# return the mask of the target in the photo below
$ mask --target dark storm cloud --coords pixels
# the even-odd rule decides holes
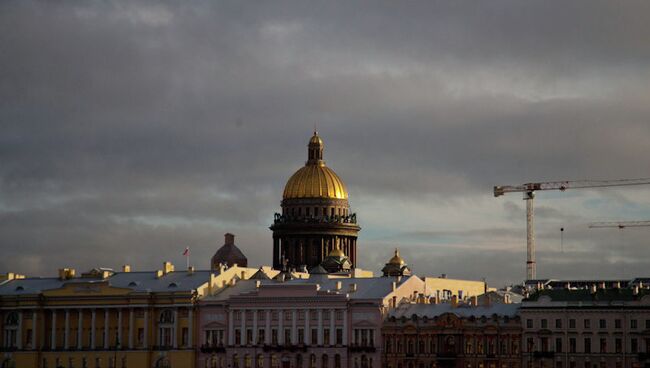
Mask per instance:
[[[254,264],[268,263],[269,224],[278,206],[284,180],[306,160],[305,143],[315,123],[326,141],[325,158],[348,183],[354,208],[364,214],[364,205],[379,199],[386,209],[364,227],[369,247],[386,247],[403,233],[412,245],[413,259],[425,254],[419,244],[453,235],[455,242],[480,243],[483,251],[495,250],[506,266],[486,265],[485,274],[498,281],[517,279],[523,253],[503,250],[503,244],[490,244],[489,238],[519,243],[523,217],[521,203],[510,209],[495,201],[495,215],[510,219],[511,224],[475,223],[465,229],[396,229],[392,239],[373,235],[403,214],[389,213],[400,202],[430,200],[432,217],[443,217],[446,206],[465,205],[472,215],[472,200],[491,196],[492,185],[542,180],[648,176],[650,93],[650,4],[640,1],[617,2],[593,1],[547,2],[500,1],[351,4],[344,2],[279,2],[253,5],[239,2],[44,2],[20,1],[0,4],[0,246],[4,254],[0,269],[39,274],[65,264],[85,268],[101,264],[116,266],[132,258],[143,267],[153,268],[189,243],[205,258],[221,243],[221,233],[233,230]],[[539,220],[578,222],[589,217],[543,205],[538,211]],[[461,265],[473,254],[466,246],[435,254],[457,260],[457,276],[472,276]],[[584,232],[574,243],[601,251],[610,247]],[[561,258],[575,261],[575,273],[592,268],[577,252]],[[642,247],[633,246],[625,260],[647,258]],[[541,224],[539,236],[553,236],[555,230]],[[428,262],[416,265],[424,272],[436,272]],[[376,268],[378,261],[361,266]]]

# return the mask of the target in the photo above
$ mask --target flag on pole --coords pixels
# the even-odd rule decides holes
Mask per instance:
[[[182,254],[184,256],[188,256],[189,254],[189,247],[186,247]]]

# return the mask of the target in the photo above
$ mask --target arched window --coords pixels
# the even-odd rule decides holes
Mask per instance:
[[[158,359],[155,364],[155,368],[171,368],[171,365],[168,359],[164,357]]]
[[[303,364],[302,354],[297,354],[296,357],[296,368],[302,368]]]
[[[341,358],[340,354],[336,354],[334,360],[334,368],[341,368]]]
[[[368,359],[366,355],[365,354],[361,356],[361,368],[370,368],[368,363]]]
[[[271,368],[279,368],[279,360],[277,355],[276,354],[272,354],[271,357]]]
[[[258,354],[257,357],[256,362],[257,360],[257,368],[264,368],[264,355],[262,354]]]
[[[18,312],[12,311],[7,316],[5,319],[4,332],[4,346],[7,348],[17,348],[17,340],[19,324],[19,316]]]
[[[8,358],[4,360],[2,364],[2,368],[16,368],[16,364],[14,360],[10,358]]]
[[[244,357],[244,368],[252,368],[252,356],[248,354],[247,353]]]
[[[175,316],[172,310],[166,309],[161,312],[159,317],[158,340],[158,345],[162,347],[171,347],[173,344],[173,325]]]
[[[310,355],[309,368],[316,368],[316,356],[315,354],[312,354]]]
[[[327,354],[323,354],[325,355],[322,355],[322,361],[321,368],[327,368],[329,367],[328,362],[329,364],[329,359]]]
[[[239,359],[238,354],[233,354],[232,357],[232,367],[235,368],[239,368]]]

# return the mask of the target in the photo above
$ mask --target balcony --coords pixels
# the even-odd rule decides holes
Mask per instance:
[[[309,216],[297,216],[283,215],[279,213],[275,213],[274,220],[274,224],[301,223],[326,224],[357,224],[356,212],[347,216],[341,216],[337,215],[331,216],[321,216],[317,217]]]
[[[555,354],[555,352],[549,351],[534,351],[532,354],[534,358],[538,359],[549,358],[554,358]]]
[[[352,345],[348,347],[348,351],[351,352],[361,352],[372,353],[376,352],[376,348],[374,346],[366,345]]]
[[[222,344],[216,345],[218,344],[203,344],[200,349],[202,353],[225,353],[226,349]]]
[[[303,344],[295,345],[290,345],[288,344],[284,345],[278,344],[274,344],[276,345],[264,345],[263,347],[263,351],[268,352],[274,352],[272,351],[279,352],[306,352],[307,350],[307,346]]]

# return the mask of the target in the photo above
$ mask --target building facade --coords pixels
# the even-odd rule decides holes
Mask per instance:
[[[412,298],[423,290],[424,282],[416,276],[399,279],[381,277],[363,278],[314,275],[308,279],[295,279],[282,282],[275,280],[254,280],[240,281],[233,285],[201,300],[200,336],[201,350],[198,359],[199,367],[220,368],[230,367],[237,368],[365,368],[381,366],[382,353],[381,326],[387,314],[400,300]]]
[[[319,265],[334,249],[340,249],[349,259],[353,269],[357,265],[357,236],[360,229],[357,223],[356,214],[350,212],[347,187],[334,171],[325,165],[323,158],[324,143],[315,131],[308,144],[308,159],[305,165],[291,176],[285,187],[281,204],[282,212],[275,214],[274,222],[270,228],[273,232],[273,267],[277,269],[289,268],[294,269],[310,269]]]
[[[566,289],[540,290],[523,301],[521,311],[523,334],[523,353],[522,358],[526,367],[581,368],[605,368],[650,367],[650,290],[637,288],[604,288],[605,285],[593,285],[589,288],[579,289]]]
[[[521,328],[518,312],[519,304],[503,304],[480,306],[469,304],[459,304],[455,296],[451,302],[429,304],[421,302],[405,304],[392,311],[384,324],[382,331],[384,346],[383,366],[391,368],[519,368],[521,363]]]

